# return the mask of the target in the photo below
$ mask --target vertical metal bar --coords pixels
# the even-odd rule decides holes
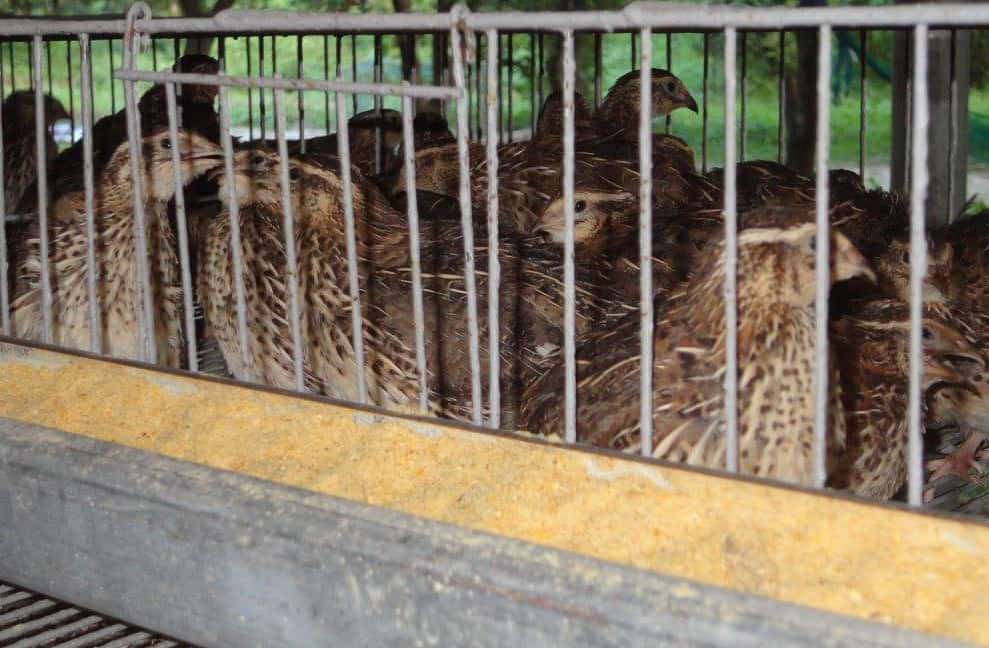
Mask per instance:
[[[70,141],[74,141],[75,135],[74,88],[72,69],[72,58],[71,53],[72,45],[72,41],[66,41],[66,64],[68,89],[67,87],[70,124],[70,133],[71,131]]]
[[[83,145],[84,206],[86,218],[87,270],[87,287],[88,313],[90,332],[90,350],[94,353],[102,353],[102,333],[101,312],[99,306],[97,288],[99,277],[99,270],[96,259],[96,239],[95,226],[93,148],[93,100],[91,80],[91,53],[89,35],[79,34],[80,57]]]
[[[747,133],[746,94],[747,60],[747,32],[742,31],[740,35],[740,54],[739,97],[740,123],[739,160],[744,162]]]
[[[927,252],[925,230],[925,205],[928,186],[928,146],[927,133],[929,118],[928,91],[928,26],[920,23],[914,29],[912,127],[913,154],[912,159],[910,253],[910,370],[909,393],[908,486],[908,504],[918,507],[922,502],[923,481],[922,458],[923,449],[921,408],[923,402],[922,383],[923,361],[921,337],[924,277],[927,271]]]
[[[218,36],[218,57],[220,65],[226,70],[225,61],[225,44],[226,38],[223,36]]]
[[[540,108],[537,104],[536,97],[536,36],[534,32],[529,32],[529,83],[530,95],[529,99],[530,105],[530,137],[535,134],[538,115]]]
[[[412,289],[415,330],[415,345],[419,390],[419,409],[425,414],[428,410],[428,394],[427,371],[425,348],[425,332],[423,294],[421,271],[419,218],[415,187],[415,157],[413,131],[412,100],[407,96],[402,96],[403,135],[403,152],[406,181],[407,209],[407,217],[409,228],[410,262],[412,275]]]
[[[957,39],[957,30],[953,28],[950,32],[949,89],[949,118],[947,191],[948,197],[948,222],[953,221],[959,208],[956,199],[955,183],[958,164],[958,113],[956,108],[958,99],[958,88],[956,75]]]
[[[344,206],[345,228],[349,284],[349,294],[351,302],[352,337],[358,396],[358,401],[363,404],[368,403],[368,394],[365,371],[363,326],[356,247],[356,240],[353,207],[349,136],[343,94],[336,93],[338,149],[340,161],[342,192]]]
[[[260,138],[262,141],[266,140],[266,101],[265,96],[266,92],[264,88],[258,88],[259,100],[260,126]],[[265,59],[264,55],[265,49],[263,36],[258,36],[258,74],[259,78],[265,77]]]
[[[815,486],[823,489],[827,475],[826,466],[829,392],[828,316],[830,277],[829,186],[830,107],[831,89],[831,51],[832,27],[826,24],[819,27],[818,44],[816,175],[816,235],[815,298],[815,417],[813,462]]]
[[[450,43],[453,56],[453,73],[455,85],[458,91],[457,104],[457,133],[459,180],[459,197],[464,244],[464,272],[467,295],[467,307],[469,346],[469,360],[471,371],[471,388],[472,422],[479,426],[482,421],[482,407],[477,300],[475,269],[472,209],[470,190],[467,111],[467,91],[464,78],[464,53],[461,46],[461,33],[455,25],[450,31]],[[491,332],[493,336],[498,332]]]
[[[109,79],[111,102],[111,113],[116,113],[116,103],[115,105],[116,95],[115,90],[116,88],[113,73],[115,68],[114,59],[114,54],[113,39],[109,38],[107,41],[108,59],[109,65]]]
[[[338,79],[342,78],[342,37],[339,35],[335,35],[335,61],[334,70],[335,74],[334,78]],[[325,95],[327,104],[327,115],[329,115],[329,101],[330,93],[326,91]],[[327,134],[330,134],[331,123],[328,116],[326,130]],[[334,98],[334,112],[335,110],[335,96]],[[334,114],[334,122],[335,124],[335,112]]]
[[[737,258],[738,254],[736,196],[736,138],[735,109],[737,86],[736,81],[737,35],[734,26],[724,29],[724,72],[725,82],[724,115],[724,220],[725,227],[724,260],[725,348],[725,385],[726,471],[738,472],[738,452],[739,448],[738,431],[737,385],[738,379],[737,344]]]
[[[284,89],[275,89],[274,95],[277,147],[280,163],[280,177],[287,270],[286,283],[289,295],[289,311],[287,316],[291,332],[292,344],[293,373],[296,391],[304,392],[303,349],[301,322],[301,313],[298,290],[298,265],[296,251],[295,221],[291,196],[291,187],[289,175],[289,158],[286,137],[286,122],[284,100]]]
[[[500,389],[500,332],[499,321],[500,287],[498,174],[498,137],[488,137],[486,143],[487,171],[487,211],[489,284],[487,293],[488,303],[489,359],[489,426],[495,429],[500,427],[501,400]],[[495,50],[489,47],[487,54],[488,91],[486,96],[488,133],[496,133],[499,118],[497,95],[495,88],[497,83],[498,63]],[[486,35],[489,43],[495,41],[498,36],[496,30],[487,30]]]
[[[249,351],[242,248],[240,230],[239,208],[233,158],[234,154],[230,131],[230,109],[226,86],[219,86],[221,133],[221,142],[224,153],[224,163],[226,183],[228,188],[228,202],[231,254],[234,273],[235,302],[240,356],[245,369],[251,366]],[[259,42],[264,39],[259,36]]]
[[[38,206],[40,257],[41,304],[43,327],[42,342],[49,343],[53,342],[52,331],[53,320],[52,313],[52,290],[50,276],[48,218],[47,158],[46,128],[41,66],[42,60],[42,36],[34,35],[32,43],[32,71],[35,105],[35,124]]]
[[[305,109],[304,92],[300,89],[297,93],[298,111],[298,120],[300,151],[303,155],[306,153],[305,122]],[[301,79],[304,78],[304,66],[303,35],[297,35],[297,78]],[[276,120],[280,119],[284,120],[284,116],[278,114],[276,109]]]
[[[702,105],[701,116],[702,120],[701,145],[701,163],[702,173],[707,173],[708,123],[708,93],[710,33],[706,32],[703,35],[703,62],[702,85]]]
[[[601,102],[602,82],[602,35],[597,32],[594,36],[594,108],[597,109]]]
[[[253,108],[254,104],[253,99],[253,91],[249,84],[247,88],[248,104],[248,120],[249,140],[253,141],[254,137],[254,118]],[[246,36],[245,41],[247,76],[252,76],[252,70],[251,47],[250,48],[251,36]]]
[[[783,153],[785,109],[785,102],[784,98],[785,86],[785,30],[780,30],[778,48],[779,52],[778,69],[778,84],[777,88],[778,96],[777,156],[777,161],[782,163]]]
[[[498,32],[495,39],[498,63],[497,88],[497,97],[500,111],[504,101],[503,67],[502,48],[502,35]],[[503,120],[499,118],[498,129],[498,139],[501,141],[508,141]]]
[[[374,169],[376,174],[382,172],[383,156],[382,127],[380,126],[383,102],[381,95],[374,95],[373,100],[373,106],[378,118],[378,124],[375,128],[375,150]],[[380,34],[375,34],[373,41],[373,79],[375,83],[381,83],[383,79],[382,60],[382,39]]]
[[[178,135],[177,105],[175,87],[173,83],[165,83],[167,113],[175,193],[175,207],[183,298],[185,333],[187,344],[187,359],[189,371],[198,372],[198,355],[196,346],[196,334],[188,234],[183,188],[185,184],[182,174]]]
[[[90,44],[90,55],[88,58],[88,69],[89,79],[88,90],[91,97],[95,96],[94,93],[94,85],[93,64],[93,60],[91,48]],[[90,121],[90,127],[95,123],[92,118]]]
[[[53,90],[52,67],[51,42],[50,40],[45,42],[45,48],[47,72],[47,93],[52,96],[54,96]]]
[[[173,38],[173,54],[174,62],[173,66],[177,68],[182,57],[181,44],[181,39],[177,38]],[[177,113],[177,127],[182,128],[184,122],[182,117],[184,117],[181,103],[179,103]],[[183,85],[180,83],[176,83],[175,86],[177,97],[181,98],[183,93]]]
[[[479,34],[475,36],[476,40],[476,53],[474,63],[474,112],[471,114],[474,121],[474,139],[479,140],[483,137],[482,128],[482,79],[481,64],[482,38]]]
[[[351,80],[356,82],[358,77],[357,50],[357,45],[356,34],[351,34]],[[359,106],[358,103],[358,95],[352,94],[353,113],[357,114]]]
[[[10,74],[11,92],[16,91],[17,87],[16,80],[14,46],[13,40],[8,41],[8,56],[10,68]]]
[[[6,193],[4,160],[5,154],[3,143],[3,121],[2,100],[0,100],[0,330],[5,335],[11,335],[10,308],[10,296],[8,292],[9,263],[8,254],[8,247],[6,237],[6,220],[7,206],[5,202]],[[0,99],[2,99],[4,88],[4,63],[0,59]]]
[[[672,73],[673,62],[672,59],[672,32],[666,32],[666,69]],[[671,113],[666,115],[665,128],[665,132],[669,134],[671,127]]]
[[[652,110],[651,73],[651,49],[652,35],[650,29],[646,28],[641,31],[642,50],[640,69],[639,161],[640,175],[640,215],[639,222],[640,272],[640,434],[642,455],[648,457],[652,454],[653,439],[652,418],[653,338],[652,233],[652,199],[652,137],[651,132]]]
[[[152,64],[153,69],[156,71],[158,70],[158,62],[157,51],[158,41],[157,37],[152,37],[151,40]]]
[[[544,101],[544,80],[545,66],[544,33],[540,32],[538,35],[538,48],[539,52],[538,57],[538,102],[541,108]]]
[[[565,395],[564,438],[567,443],[576,443],[576,372],[575,311],[574,214],[574,171],[575,167],[574,122],[574,91],[575,81],[574,36],[572,30],[563,30],[563,95],[564,99],[563,126],[563,190],[565,225],[564,256],[564,347],[565,369]]]
[[[329,35],[323,35],[323,64],[324,80],[330,80],[329,55]],[[330,94],[327,90],[324,94],[324,134],[330,134]],[[337,45],[339,45],[339,38],[337,35],[336,40]],[[337,67],[339,67],[339,58],[337,55]],[[336,76],[339,77],[339,69]]]
[[[140,117],[138,111],[135,83],[127,80],[124,84],[124,94],[130,152],[130,165],[134,212],[136,266],[138,279],[140,305],[139,310],[138,327],[142,350],[141,359],[150,363],[157,363],[157,350],[153,306],[153,294],[151,288],[148,252],[147,225],[145,210],[145,198],[143,153]],[[124,68],[135,69],[135,59],[137,44],[132,39],[124,44]]]
[[[865,177],[865,166],[867,154],[867,51],[868,31],[864,29],[860,31],[860,54],[859,58],[860,70],[860,81],[859,92],[860,96],[859,125],[859,175],[864,181]]]
[[[513,80],[514,72],[514,41],[512,32],[506,33],[508,65],[507,72],[507,108],[506,123],[508,139],[507,140],[510,144],[514,138],[513,128],[514,126],[513,94],[514,86]]]

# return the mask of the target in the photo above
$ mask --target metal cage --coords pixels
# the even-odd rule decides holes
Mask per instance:
[[[652,418],[654,319],[652,275],[652,175],[650,79],[653,34],[666,33],[666,64],[672,61],[671,39],[679,32],[703,33],[706,54],[712,35],[724,40],[724,198],[726,366],[723,380],[727,450],[724,471],[738,473],[739,462],[737,302],[738,226],[735,167],[745,156],[745,34],[760,31],[779,31],[782,72],[785,32],[810,29],[818,33],[816,179],[815,417],[814,484],[822,489],[826,480],[828,410],[829,164],[832,32],[859,29],[864,51],[868,29],[898,29],[911,34],[910,213],[910,328],[908,504],[919,508],[923,494],[922,289],[927,266],[928,128],[930,120],[927,69],[929,31],[989,25],[989,5],[921,5],[880,7],[800,8],[680,7],[638,2],[620,11],[517,13],[473,13],[460,6],[446,14],[363,15],[244,11],[226,11],[210,18],[152,18],[148,7],[139,3],[122,19],[0,19],[0,39],[7,40],[11,74],[15,41],[29,45],[36,113],[37,159],[45,161],[45,51],[51,42],[76,40],[80,56],[76,62],[69,47],[66,71],[79,79],[88,243],[89,347],[81,350],[101,355],[94,221],[92,43],[106,38],[113,79],[122,83],[134,192],[133,210],[140,305],[140,363],[160,363],[156,350],[145,209],[137,84],[162,84],[166,89],[170,143],[173,149],[187,369],[198,371],[190,262],[178,151],[178,98],[184,85],[217,87],[226,177],[234,178],[230,93],[235,88],[259,95],[248,99],[252,140],[256,105],[261,116],[260,138],[265,139],[270,106],[279,158],[282,206],[292,342],[292,376],[296,391],[306,392],[294,219],[289,178],[288,97],[298,94],[299,142],[306,140],[305,93],[322,93],[326,110],[325,132],[338,132],[348,278],[343,289],[352,304],[352,343],[355,355],[357,406],[371,406],[365,374],[364,337],[346,113],[357,111],[357,96],[372,96],[374,109],[381,109],[385,98],[398,98],[401,107],[403,164],[409,195],[415,195],[414,100],[440,101],[454,116],[459,159],[459,209],[465,250],[464,273],[470,383],[469,424],[500,429],[499,335],[489,334],[488,392],[483,394],[480,322],[486,317],[487,331],[499,331],[498,299],[488,299],[487,313],[480,311],[475,274],[474,222],[486,218],[488,295],[499,294],[498,145],[515,139],[513,72],[513,45],[522,37],[540,57],[538,73],[534,55],[530,62],[532,114],[543,98],[543,44],[546,37],[560,38],[563,103],[562,164],[565,237],[563,248],[565,408],[563,442],[576,443],[577,398],[574,177],[575,139],[575,36],[589,34],[593,39],[595,105],[601,96],[602,35],[620,31],[631,35],[632,67],[640,71],[639,164],[640,374],[641,455],[650,459],[655,448]],[[218,36],[220,60],[232,55],[231,37],[243,37],[249,74],[210,75],[140,69],[141,47],[158,39]],[[39,340],[19,340],[13,336],[6,241],[0,237],[0,314],[6,342],[54,342],[48,230],[49,195],[46,172],[39,172],[37,191],[40,248],[42,329]],[[429,36],[449,62],[450,79],[435,70],[433,84],[410,78],[401,83],[383,83],[382,36],[408,39],[402,47],[415,47],[416,36]],[[427,413],[426,333],[419,251],[419,216],[416,200],[408,200],[406,215],[409,227],[419,412]],[[228,199],[235,282],[236,317],[241,352],[249,348],[236,192],[231,181]],[[295,36],[298,40],[298,79],[264,74],[265,36]],[[480,213],[471,193],[468,148],[471,141],[484,141],[487,172],[486,209]],[[302,72],[302,37],[323,36],[325,78],[305,78]],[[357,35],[374,38],[373,80],[358,80]],[[864,170],[866,154],[865,62],[861,63],[858,169]],[[708,61],[705,55],[701,165],[708,167]],[[784,100],[780,91],[778,155],[782,154]],[[343,67],[345,37],[350,37],[350,71]],[[252,75],[252,39],[256,39],[258,71]],[[121,40],[121,61],[114,61],[114,39]],[[330,71],[330,35],[335,46],[334,70]],[[486,44],[484,59],[478,54],[481,36]],[[14,208],[0,203],[0,214]]]

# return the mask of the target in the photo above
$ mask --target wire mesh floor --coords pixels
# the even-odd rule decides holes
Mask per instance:
[[[161,636],[53,599],[0,582],[0,647],[39,648],[171,648],[190,645],[180,643]]]

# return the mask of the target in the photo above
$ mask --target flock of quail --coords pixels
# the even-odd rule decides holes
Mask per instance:
[[[218,352],[230,376],[287,389],[295,386],[280,160],[271,141],[237,142],[231,178],[224,169],[214,86],[183,86],[178,150],[188,214],[188,238],[201,331],[184,330],[173,165],[163,86],[154,86],[139,99],[150,276],[158,362],[186,368],[185,339],[195,334],[204,353]],[[416,196],[406,193],[400,114],[385,110],[355,115],[348,126],[367,390],[370,402],[386,408],[413,410],[420,400],[406,202],[415,198],[419,211],[429,412],[468,421],[472,411],[457,144],[443,118],[423,112],[414,121]],[[880,500],[898,496],[906,479],[908,352],[909,212],[901,196],[867,188],[852,171],[831,171],[830,387],[827,470],[829,486]],[[738,164],[738,415],[740,472],[806,485],[813,484],[815,241],[813,181],[776,162],[750,161]],[[488,290],[487,175],[483,144],[469,145],[483,386],[486,394],[488,335],[500,336],[500,426],[550,436],[560,434],[564,418],[563,293],[562,99],[557,92],[544,102],[531,140],[498,147],[500,285],[495,296]],[[621,76],[595,111],[575,97],[577,440],[600,447],[639,452],[639,72]],[[652,180],[654,309],[653,456],[718,469],[726,464],[723,395],[725,344],[722,171],[698,173],[691,148],[674,135],[653,134]],[[90,331],[87,229],[80,142],[57,155],[53,140],[48,143],[50,271],[54,344],[88,350],[94,333],[107,355],[137,358],[139,297],[131,168],[124,111],[94,124],[96,268],[99,331]],[[989,217],[977,215],[929,232],[930,266],[924,292],[924,414],[931,450],[944,456],[927,464],[932,479],[948,474],[972,478],[989,425],[987,345],[989,338]],[[358,398],[341,172],[335,134],[290,144],[289,164],[305,388],[349,401]],[[17,92],[2,104],[6,211],[24,215],[37,211],[33,92]],[[42,323],[38,218],[29,217],[7,225],[14,335],[40,340]],[[651,88],[655,117],[698,106],[678,77],[655,68]],[[246,309],[246,349],[239,334],[229,198],[236,195]],[[217,61],[199,54],[178,60],[176,71],[217,74]],[[487,331],[488,300],[497,297],[500,331]],[[47,97],[45,112],[50,123],[67,115],[56,100]]]

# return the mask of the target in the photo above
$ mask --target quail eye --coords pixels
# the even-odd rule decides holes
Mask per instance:
[[[809,238],[808,245],[810,250],[812,251],[816,251],[816,236]]]
[[[587,206],[585,200],[577,200],[574,206],[575,212],[579,213],[584,211]]]
[[[668,81],[666,84],[666,89],[669,93],[673,93],[676,89],[676,84],[672,81]]]
[[[289,172],[289,176],[292,181],[297,181],[301,177],[301,173],[299,169],[295,168],[291,168]]]
[[[901,254],[901,258],[900,259],[903,264],[909,263],[909,252],[904,250]]]
[[[930,340],[933,338],[933,334],[929,328],[925,327],[922,330],[922,338],[925,340]]]
[[[162,149],[166,150],[170,150],[172,147],[170,139],[165,138],[167,139],[162,140],[160,145]]]
[[[256,156],[252,158],[251,163],[254,167],[262,167],[265,163],[265,158],[261,156]]]

